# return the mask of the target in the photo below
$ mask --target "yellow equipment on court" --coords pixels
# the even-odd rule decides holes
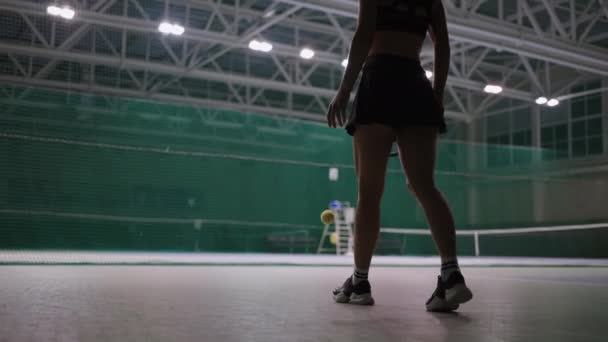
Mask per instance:
[[[335,216],[332,210],[327,209],[322,212],[320,216],[322,223],[327,224],[332,224],[334,221]]]
[[[336,245],[337,241],[337,234],[338,233],[334,232],[330,235],[330,242],[332,245]]]

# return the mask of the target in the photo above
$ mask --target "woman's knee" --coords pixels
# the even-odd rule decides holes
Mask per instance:
[[[359,181],[358,194],[358,201],[359,205],[372,206],[379,206],[382,198],[384,185],[377,182],[363,182]]]
[[[435,182],[431,179],[432,180],[424,180],[412,182],[408,184],[409,189],[418,197],[425,196],[434,195],[440,192],[439,191],[436,186]]]

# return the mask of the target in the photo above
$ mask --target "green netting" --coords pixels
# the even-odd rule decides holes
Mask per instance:
[[[351,141],[343,130],[332,130],[320,124],[229,111],[30,89],[25,102],[0,102],[0,149],[4,157],[0,167],[0,215],[3,233],[0,237],[0,249],[56,249],[315,253],[322,231],[319,214],[334,199],[356,203],[356,182],[352,165]],[[538,223],[539,215],[534,203],[534,188],[542,185],[547,191],[568,192],[574,180],[538,178],[543,152],[537,149],[499,145],[472,144],[442,140],[439,149],[437,183],[450,203],[459,229],[486,227],[508,227]],[[423,212],[409,192],[397,158],[391,158],[382,207],[382,226],[428,229]],[[405,249],[403,243],[387,237],[380,240],[378,254],[427,254],[433,251],[432,241],[424,238],[409,240]],[[339,181],[328,180],[329,167],[339,168]],[[498,167],[489,161],[507,159],[520,162]],[[543,217],[552,223],[572,221],[567,217]],[[471,242],[464,238],[460,248],[471,251]]]

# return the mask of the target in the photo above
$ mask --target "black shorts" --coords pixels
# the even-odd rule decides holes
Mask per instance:
[[[366,124],[377,123],[396,128],[407,126],[436,126],[441,134],[447,131],[445,122],[444,113],[435,99],[431,83],[427,77],[419,61],[400,56],[384,54],[367,56],[351,113],[345,127],[348,134],[353,135],[357,126]]]

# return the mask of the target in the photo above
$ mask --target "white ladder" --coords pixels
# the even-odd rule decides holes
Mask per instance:
[[[334,252],[338,255],[352,255],[353,251],[353,231],[354,221],[352,217],[354,208],[347,206],[340,210],[334,210],[334,217],[333,230],[331,229],[332,225],[330,224],[326,224],[318,246],[317,253],[318,254],[325,252]],[[335,246],[329,247],[324,247],[327,238],[332,236],[331,235],[336,232],[336,242]]]

